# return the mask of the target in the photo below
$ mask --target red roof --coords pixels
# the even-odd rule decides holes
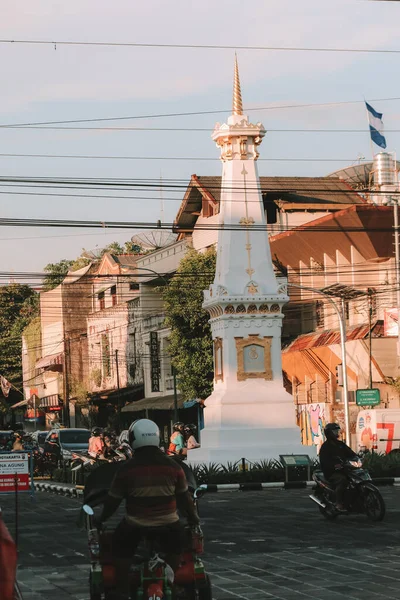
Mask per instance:
[[[340,344],[340,331],[331,329],[321,332],[316,332],[299,336],[283,350],[283,353],[296,352],[322,346],[327,346],[336,344]],[[346,341],[352,341],[358,339],[365,339],[369,334],[369,325],[364,325],[366,324],[348,328],[346,334]],[[372,337],[383,337],[383,321],[375,321],[372,325]]]

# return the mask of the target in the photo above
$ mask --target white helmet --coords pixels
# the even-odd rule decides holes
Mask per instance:
[[[159,447],[160,443],[160,432],[158,426],[152,421],[148,419],[139,419],[132,423],[129,429],[129,442],[133,450],[146,446],[154,446]]]

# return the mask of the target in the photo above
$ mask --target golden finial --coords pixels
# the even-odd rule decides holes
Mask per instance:
[[[241,92],[237,56],[235,52],[234,80],[233,95],[233,115],[243,115],[243,109]]]

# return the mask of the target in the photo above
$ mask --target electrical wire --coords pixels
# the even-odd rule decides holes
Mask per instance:
[[[164,118],[190,116],[206,115],[211,114],[231,113],[231,108],[224,109],[200,111],[165,113],[158,113],[143,115],[139,115],[78,119],[59,120],[34,122],[10,123],[0,124],[0,128],[13,128],[43,125],[56,125],[98,122],[160,118]],[[356,104],[365,104],[365,100],[349,100],[347,101],[341,101],[321,103],[314,103],[292,104],[276,106],[264,106],[247,108],[245,112],[249,112],[269,110],[280,110],[317,107],[338,106]],[[374,98],[369,100],[369,102],[377,102],[399,101],[400,97],[391,97],[389,98]]]
[[[202,44],[143,43],[137,42],[112,42],[61,40],[60,41],[54,40],[20,39],[0,39],[0,44],[27,45],[49,45],[53,47],[62,46],[102,47],[139,48],[181,49],[221,50],[260,51],[304,52],[353,53],[394,54],[400,54],[400,49],[347,48],[311,47],[260,46],[238,45]]]

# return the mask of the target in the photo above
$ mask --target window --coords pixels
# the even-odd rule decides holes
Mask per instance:
[[[102,334],[101,339],[101,346],[102,368],[102,373],[103,379],[109,378],[111,375],[111,366],[110,351],[109,338],[107,334]]]
[[[104,292],[100,292],[98,295],[99,306],[100,310],[104,309],[105,307],[105,296]]]
[[[139,283],[131,283],[129,284],[129,288],[132,292],[133,291],[139,290]]]
[[[317,328],[323,328],[325,324],[324,305],[323,301],[317,301],[316,304],[316,324]]]
[[[112,306],[115,306],[117,303],[117,292],[116,285],[113,285],[110,290],[112,302]]]
[[[349,322],[350,316],[350,303],[349,301],[345,301],[344,304],[344,311],[346,322],[347,323]]]

